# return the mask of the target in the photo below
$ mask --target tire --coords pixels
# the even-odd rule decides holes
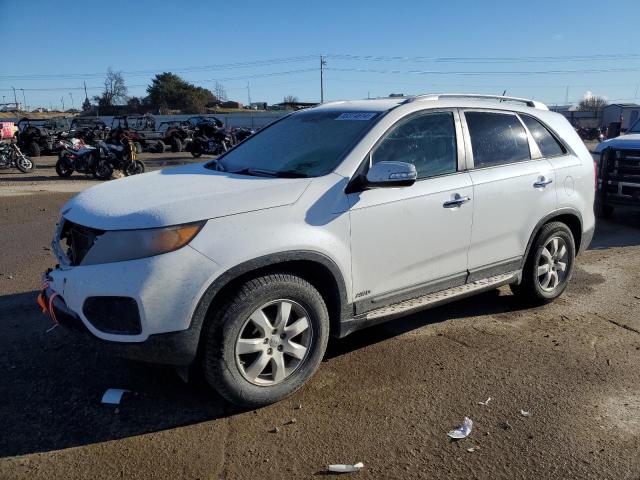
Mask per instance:
[[[164,153],[166,148],[164,141],[160,140],[158,140],[155,145],[154,148],[155,152],[158,153]]]
[[[29,173],[35,170],[36,166],[36,164],[26,156],[21,157],[23,158],[18,158],[16,161],[16,165],[17,169],[21,171],[23,173]]]
[[[103,180],[108,180],[112,177],[113,173],[113,166],[107,161],[102,160],[97,163],[93,175],[96,179]]]
[[[317,370],[325,352],[329,335],[329,316],[323,298],[311,284],[301,277],[286,273],[276,273],[255,278],[241,285],[216,312],[206,325],[203,340],[202,366],[205,379],[222,397],[235,404],[244,407],[257,407],[277,402],[299,389]],[[289,303],[291,312],[286,325],[292,337],[286,338],[287,333],[275,321],[279,307]],[[236,343],[242,340],[251,342],[251,352],[236,355]],[[258,328],[251,318],[267,318],[274,323],[263,323],[263,328]],[[289,362],[287,368],[277,369],[278,359],[285,365]],[[297,323],[303,317],[307,318],[306,328]],[[261,308],[265,308],[268,314],[255,316]],[[293,351],[300,358],[290,355],[287,351]],[[278,370],[285,377],[277,379]],[[298,349],[300,345],[306,345],[305,351]],[[249,333],[253,334],[250,339],[245,336]]]
[[[145,165],[142,161],[138,160],[134,160],[126,164],[124,171],[125,176],[133,176],[131,175],[141,174],[145,172]]]
[[[73,165],[70,159],[66,156],[62,156],[57,160],[55,167],[56,172],[59,176],[63,178],[67,178],[71,176],[74,170]]]
[[[193,142],[192,145],[191,152],[190,152],[194,158],[199,158],[202,154],[202,148],[200,142]]]
[[[575,258],[575,241],[570,229],[562,222],[552,222],[543,226],[532,244],[523,270],[521,283],[517,285],[511,285],[512,292],[526,305],[534,306],[549,303],[559,297],[565,290],[572,276]],[[557,239],[556,253],[553,251],[554,245],[552,240]],[[549,274],[544,273],[545,267],[549,267]],[[564,245],[566,253],[562,255]]]
[[[136,154],[140,154],[143,153],[143,148],[140,142],[134,142],[134,145]]]
[[[33,141],[29,144],[29,145],[28,149],[30,158],[31,157],[37,157],[41,156],[41,150],[40,146],[37,142]]]
[[[182,152],[184,148],[183,143],[179,137],[175,136],[174,135],[171,139],[171,151],[175,153]]]

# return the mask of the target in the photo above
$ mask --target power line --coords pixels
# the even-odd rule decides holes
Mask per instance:
[[[512,57],[437,57],[415,56],[383,56],[340,54],[327,54],[326,57],[338,60],[352,60],[382,62],[415,62],[420,63],[424,62],[435,63],[529,63],[579,62],[584,61],[639,60],[640,60],[640,54],[630,53],[624,54],[581,55],[569,56],[532,56],[526,57],[522,56]]]
[[[428,75],[454,75],[461,76],[504,75],[521,75],[574,74],[578,73],[583,74],[608,73],[635,72],[640,71],[640,68],[615,68],[568,70],[523,71],[450,71],[428,70],[382,70],[366,68],[338,68],[332,67],[325,70],[348,72],[386,74]]]

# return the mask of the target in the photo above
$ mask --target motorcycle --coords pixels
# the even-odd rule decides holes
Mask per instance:
[[[24,173],[29,173],[35,169],[35,163],[22,153],[17,144],[13,142],[9,143],[0,142],[0,169],[16,168]]]
[[[145,169],[144,163],[136,158],[135,148],[132,142],[126,141],[119,145],[106,143],[102,141],[97,141],[95,146],[83,145],[78,151],[66,150],[56,164],[56,171],[60,177],[69,177],[74,171],[93,175],[96,179],[105,180],[111,178],[115,169],[121,170],[127,176],[143,173]]]
[[[198,158],[203,154],[219,155],[227,151],[235,143],[233,136],[223,128],[208,122],[199,125],[195,128],[193,141],[190,144],[189,150],[194,158]]]

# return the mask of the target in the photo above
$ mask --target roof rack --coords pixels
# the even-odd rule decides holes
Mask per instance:
[[[428,94],[416,95],[408,98],[402,103],[410,103],[414,101],[421,100],[436,101],[445,98],[460,98],[483,99],[489,99],[503,101],[507,101],[524,103],[527,106],[543,110],[548,110],[548,107],[544,103],[524,98],[496,95],[472,94],[458,94],[446,93],[444,94]]]

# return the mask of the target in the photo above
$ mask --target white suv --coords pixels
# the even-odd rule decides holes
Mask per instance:
[[[575,255],[589,246],[594,228],[594,168],[590,154],[565,118],[528,99],[450,94],[329,103],[285,116],[215,160],[111,181],[82,192],[65,206],[52,244],[60,265],[47,272],[39,303],[56,321],[83,329],[133,358],[182,366],[200,365],[208,382],[230,401],[250,407],[277,401],[301,387],[319,366],[330,335],[342,337],[358,329],[509,283],[514,293],[530,304],[544,304],[561,295],[571,277]]]

